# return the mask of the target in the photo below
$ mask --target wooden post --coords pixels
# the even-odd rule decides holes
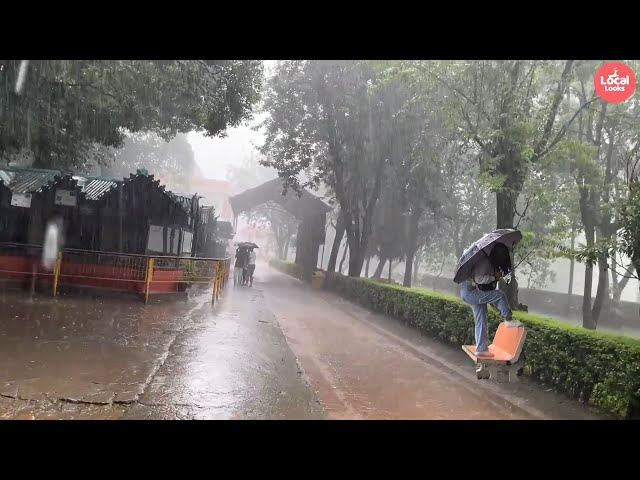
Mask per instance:
[[[147,304],[148,300],[150,285],[152,279],[153,273],[154,259],[152,258],[148,258],[147,263],[146,275],[145,282],[145,304]]]
[[[230,270],[228,269],[229,263],[228,261],[225,261],[223,269],[223,287],[226,286],[226,285],[229,280],[229,272]]]
[[[216,271],[215,275],[216,279],[215,289],[216,293],[216,299],[219,299],[220,289],[220,262],[216,261]]]
[[[219,264],[216,260],[214,274],[213,273],[212,295],[212,304],[215,304],[215,300],[217,299],[218,286],[219,276],[219,272],[218,268]]]
[[[121,254],[123,251],[123,219],[122,215],[123,197],[123,184],[119,185],[118,194],[119,194],[118,199],[118,215],[119,229],[118,246],[118,250]]]
[[[57,289],[59,276],[61,268],[62,253],[61,251],[58,255],[54,268],[53,292],[53,295],[56,296],[57,294]]]

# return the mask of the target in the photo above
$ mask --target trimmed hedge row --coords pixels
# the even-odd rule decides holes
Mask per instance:
[[[303,279],[303,272],[301,266],[292,262],[281,260],[275,259],[269,260],[269,265],[275,269],[294,277],[299,279]]]
[[[609,412],[620,418],[640,418],[640,340],[588,330],[551,319],[514,311],[514,317],[524,323],[528,330],[525,348],[525,373],[541,383],[549,386],[574,398]],[[438,338],[459,348],[464,344],[474,344],[474,323],[472,309],[457,297],[419,289],[413,289],[330,273],[327,277],[326,288],[371,310],[394,317],[430,336]],[[489,334],[491,339],[501,319],[500,315],[490,309],[488,317]],[[293,268],[278,261],[273,267],[287,273]]]

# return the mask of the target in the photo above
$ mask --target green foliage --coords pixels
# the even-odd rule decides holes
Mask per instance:
[[[110,149],[101,161],[104,165],[102,175],[118,178],[128,178],[129,174],[143,169],[150,172],[171,190],[181,192],[186,192],[190,190],[190,181],[195,165],[194,152],[185,134],[179,134],[167,142],[157,134],[149,133],[134,133],[126,136],[122,148],[118,149]]]
[[[197,268],[193,261],[187,261],[183,266],[183,277],[180,279],[188,284],[195,281],[199,280]]]
[[[640,261],[640,183],[634,181],[629,186],[629,193],[627,198],[620,206],[621,230],[620,241],[620,251],[636,262]]]
[[[492,192],[497,192],[501,190],[505,184],[507,177],[506,175],[502,175],[494,172],[488,173],[490,171],[486,170],[479,175],[479,179],[482,185],[488,188]]]
[[[605,410],[620,418],[628,417],[640,398],[640,341],[633,339],[587,330],[551,319],[518,312],[513,315],[525,324],[527,331],[527,340],[525,346],[525,373],[541,383],[549,386],[574,398]],[[388,315],[416,328],[425,334],[451,344],[458,348],[463,344],[474,344],[474,320],[470,307],[456,297],[423,290],[383,284],[368,280],[347,277],[337,274],[330,274],[327,278],[327,288],[376,312]],[[490,338],[494,335],[500,320],[499,315],[490,310],[488,320]]]
[[[397,63],[346,61],[288,61],[280,64],[269,82],[264,105],[270,115],[265,121],[265,142],[261,150],[266,157],[262,164],[276,168],[286,187],[317,186],[321,181],[333,191],[344,217],[349,247],[349,272],[356,277],[360,274],[364,258],[372,249],[369,240],[374,229],[374,218],[383,186],[390,189],[393,205],[392,217],[414,208],[422,212],[426,203],[435,203],[428,189],[438,184],[425,182],[424,178],[436,179],[437,171],[426,167],[432,163],[425,153],[427,120],[424,106],[410,83],[396,73]],[[379,232],[375,242],[380,250],[402,243],[402,238],[395,242],[398,229],[392,227],[389,232]],[[398,245],[390,254],[402,255],[402,248]],[[389,216],[383,213],[384,219],[377,223],[387,226]]]
[[[29,62],[24,87],[20,93],[14,91],[20,65],[20,60],[0,60],[0,81],[6,94],[0,96],[0,158],[9,159],[26,152],[33,156],[36,167],[80,167],[97,145],[116,147],[121,145],[125,132],[152,131],[168,140],[179,132],[202,131],[211,136],[223,136],[227,127],[236,126],[251,116],[252,106],[258,101],[262,77],[262,61],[204,60],[38,60]]]
[[[570,253],[579,261],[591,266],[596,265],[599,257],[604,256],[610,259],[615,259],[617,255],[623,255],[631,259],[637,269],[640,265],[640,185],[636,180],[629,183],[628,196],[616,205],[620,227],[617,237],[613,237],[597,241],[591,246],[582,245]],[[640,272],[636,271],[636,273],[630,276],[637,279]]]
[[[557,144],[556,149],[545,160],[545,164],[548,166],[575,172],[591,181],[598,179],[601,175],[599,167],[597,163],[597,148],[593,145],[575,138],[567,138]]]

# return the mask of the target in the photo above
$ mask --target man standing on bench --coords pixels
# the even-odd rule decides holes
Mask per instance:
[[[512,319],[512,312],[507,299],[505,293],[497,288],[497,282],[512,269],[509,250],[503,243],[495,243],[490,255],[486,255],[474,265],[470,278],[462,283],[461,294],[462,300],[471,306],[475,317],[475,328],[476,356],[489,358],[494,355],[488,350],[487,321],[488,303],[497,308],[503,317],[508,327],[518,327],[522,326],[521,322]]]

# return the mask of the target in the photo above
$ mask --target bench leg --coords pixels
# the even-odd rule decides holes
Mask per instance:
[[[509,383],[510,381],[510,373],[509,369],[501,368],[500,369],[496,369],[495,379],[497,383]]]
[[[476,366],[476,375],[478,380],[486,380],[490,379],[491,375],[490,371],[489,370],[486,365],[481,363],[477,363]]]
[[[514,364],[509,366],[497,367],[495,369],[495,375],[492,371],[492,377],[496,378],[497,383],[505,383],[518,382],[523,370],[524,364],[524,360],[520,360]]]
[[[493,378],[498,383],[505,383],[516,382],[520,379],[517,378],[522,375],[525,360],[521,359],[513,365],[507,366],[501,366],[489,365],[481,363],[476,363],[476,375],[478,380],[486,380]]]

